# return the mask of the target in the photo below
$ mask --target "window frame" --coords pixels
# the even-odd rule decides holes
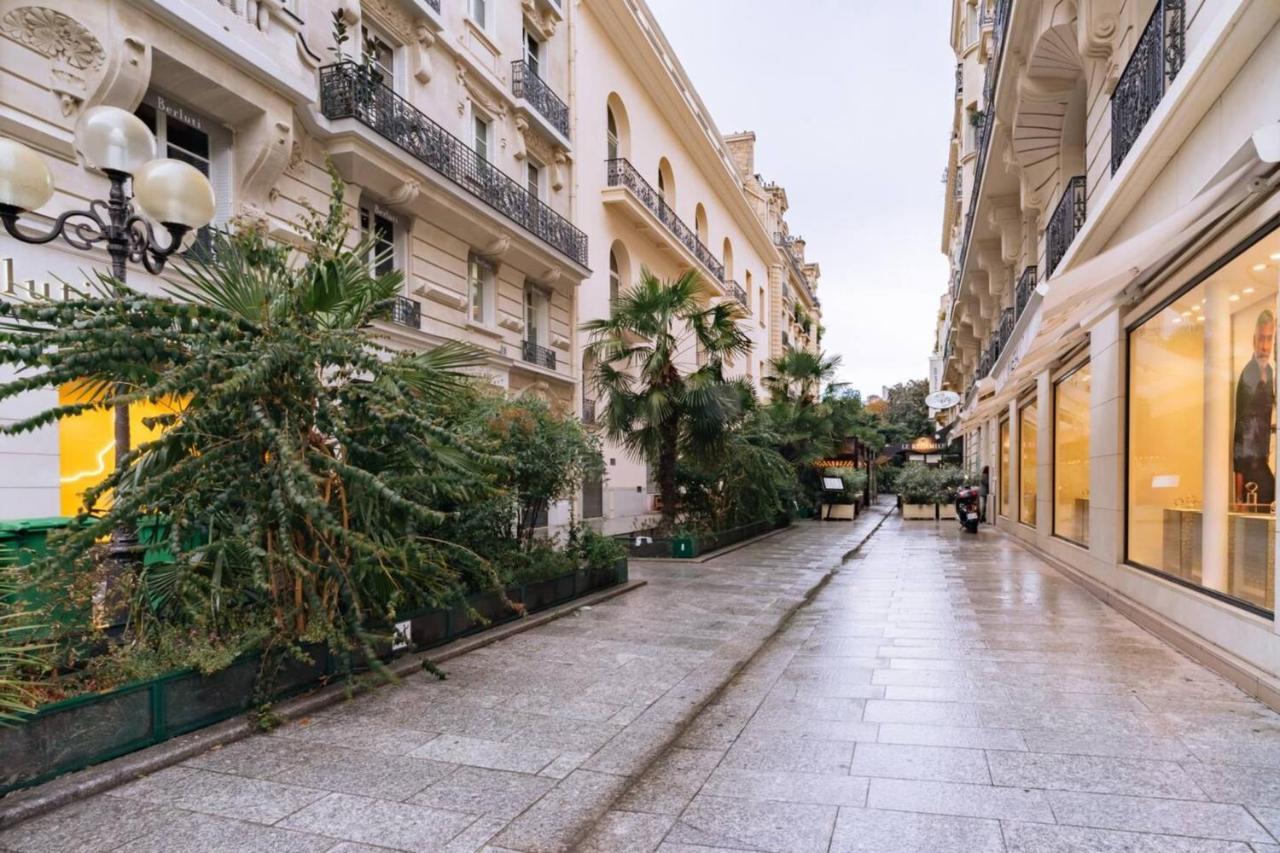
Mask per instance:
[[[1232,241],[1217,256],[1183,282],[1172,287],[1157,286],[1150,289],[1131,312],[1122,315],[1124,358],[1124,369],[1121,379],[1123,391],[1122,479],[1121,488],[1122,513],[1121,564],[1272,622],[1277,619],[1277,611],[1259,607],[1251,602],[1187,580],[1175,575],[1133,560],[1130,556],[1131,409],[1132,405],[1131,387],[1133,364],[1133,333],[1139,328],[1186,294],[1203,283],[1269,235],[1280,232],[1280,213],[1275,213],[1242,235],[1236,235],[1236,228],[1229,228],[1201,250],[1199,256],[1213,255],[1218,242]],[[1276,570],[1280,574],[1280,560]]]
[[[467,9],[467,18],[477,27],[486,33],[491,32],[493,23],[492,4],[487,0],[468,0]]]
[[[1089,550],[1088,537],[1082,542],[1058,532],[1058,480],[1059,470],[1057,449],[1060,433],[1058,426],[1059,399],[1058,392],[1061,385],[1092,365],[1087,355],[1052,377],[1050,399],[1050,415],[1053,425],[1053,452],[1051,466],[1052,511],[1051,516],[1051,535],[1063,541],[1084,549]],[[1089,411],[1090,469],[1088,476],[1090,491],[1092,491],[1092,405],[1090,401]],[[1090,390],[1093,385],[1090,377]]]
[[[496,324],[495,312],[497,279],[494,265],[473,251],[468,254],[467,271],[467,316],[469,324],[490,328]],[[475,314],[477,306],[482,316],[477,318]],[[478,306],[476,295],[477,284],[479,288]]]
[[[535,34],[526,27],[522,31],[523,35],[522,44],[522,53],[526,68],[535,76],[542,80],[541,70],[542,66],[542,49],[543,42],[537,38]]]
[[[177,159],[199,168],[193,161],[201,161],[206,167],[206,177],[215,190],[215,214],[211,223],[196,232],[207,234],[207,229],[223,227],[233,218],[234,166],[234,137],[232,131],[215,117],[161,91],[149,88],[140,104],[149,107],[155,115],[155,126],[152,130],[157,144],[157,156]],[[209,156],[203,156],[168,140],[168,123],[173,119],[205,136]],[[171,115],[164,105],[165,100],[200,122],[198,126]],[[170,147],[177,149],[177,157]]]
[[[1033,394],[1028,398],[1020,399],[1016,407],[1018,419],[1018,445],[1017,450],[1019,459],[1017,501],[1018,512],[1016,518],[1017,523],[1033,530],[1037,529],[1039,520],[1038,503],[1040,497],[1038,487],[1038,472],[1041,441],[1040,443],[1039,401],[1038,394]],[[1035,410],[1036,428],[1035,471],[1033,475],[1036,489],[1032,512],[1034,517],[1028,523],[1023,516],[1023,486],[1025,475],[1023,461],[1023,449],[1025,434],[1023,413],[1028,410]]]
[[[999,494],[997,496],[997,516],[1011,520],[1010,511],[1014,503],[1013,483],[1011,481],[1013,444],[1012,443],[1012,421],[1007,413],[998,420],[997,429],[997,461]],[[1006,436],[1009,438],[1007,448],[1005,441]]]
[[[402,89],[400,69],[400,45],[381,27],[363,15],[360,22],[360,42],[357,46],[361,63],[365,62],[368,55],[365,49],[370,36],[389,51],[391,63],[390,67],[385,66],[374,58],[373,65],[389,77],[384,83],[395,92],[401,93]]]
[[[362,240],[369,234],[367,216],[376,233],[379,219],[391,227],[390,251],[388,255],[391,266],[387,271],[379,271],[376,262],[376,253],[368,259],[370,272],[375,275],[381,275],[398,270],[402,272],[407,284],[408,278],[406,266],[404,262],[407,227],[402,219],[375,202],[369,201],[361,201],[358,207],[358,216]]]
[[[531,157],[526,156],[526,162],[525,175],[526,179],[525,186],[536,200],[546,202],[545,188],[546,180],[546,168],[542,163]]]
[[[523,340],[542,347],[550,347],[551,292],[531,280],[526,280],[523,293],[524,329]],[[530,339],[530,316],[531,312],[537,322],[533,325],[534,337]]]
[[[493,166],[493,131],[494,121],[490,116],[472,102],[470,111],[471,139],[471,151],[488,165]],[[484,152],[479,149],[479,128],[484,127]]]

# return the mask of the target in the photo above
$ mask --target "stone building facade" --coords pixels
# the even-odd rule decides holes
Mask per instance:
[[[953,440],[965,442],[965,460],[975,478],[985,467],[992,484],[988,515],[1006,533],[1057,561],[1087,585],[1262,699],[1280,706],[1280,635],[1275,618],[1275,324],[1280,264],[1280,196],[1276,192],[1280,139],[1274,93],[1280,80],[1280,5],[1263,0],[954,0],[951,37],[957,61],[941,247],[951,260],[951,279],[940,306],[930,377],[935,389],[955,390],[960,404],[935,413]]]
[[[643,266],[670,277],[692,266],[707,278],[716,299],[737,298],[752,311],[753,356],[734,368],[758,381],[778,316],[759,321],[744,286],[763,287],[772,309],[775,272],[785,259],[748,197],[713,121],[644,3],[595,0],[0,0],[0,133],[33,146],[50,160],[58,192],[33,225],[105,194],[106,180],[80,165],[71,140],[76,118],[89,106],[108,104],[135,111],[152,126],[164,155],[188,160],[206,172],[216,189],[218,226],[256,220],[282,241],[298,241],[295,223],[308,209],[326,205],[331,162],[344,181],[352,228],[378,234],[405,275],[404,294],[378,334],[396,347],[428,348],[450,339],[471,342],[485,354],[484,375],[510,392],[538,394],[591,421],[595,404],[584,384],[582,321],[608,312],[610,293],[630,284]],[[91,430],[64,427],[0,441],[0,517],[55,515],[73,509],[76,483],[107,463]],[[629,530],[653,509],[643,466],[610,447],[608,477],[550,514],[552,527],[565,523],[573,510],[611,530]],[[57,243],[33,247],[0,238],[0,293],[51,292],[103,261]],[[1,412],[8,420],[57,399],[57,388]],[[655,213],[637,179],[666,191],[665,206]],[[130,284],[157,291],[164,282],[133,270]],[[362,85],[356,64],[375,66],[378,85]],[[344,24],[348,39],[335,39],[335,19]]]

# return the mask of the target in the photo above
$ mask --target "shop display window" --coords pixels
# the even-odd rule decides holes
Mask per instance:
[[[1054,505],[1053,528],[1054,535],[1087,547],[1089,536],[1090,443],[1090,366],[1086,364],[1057,382],[1054,388]]]
[[[1037,503],[1037,403],[1033,400],[1019,408],[1019,501],[1018,520],[1022,523],[1034,527],[1036,523]]]
[[[1010,514],[1010,452],[1011,448],[1010,439],[1010,423],[1008,419],[1001,419],[999,427],[1000,453],[999,464],[999,514],[1007,518]]]
[[[1276,365],[1277,265],[1280,260],[1280,232],[1271,232],[1143,320],[1129,332],[1129,391],[1127,560],[1264,612],[1273,609],[1275,568]]]

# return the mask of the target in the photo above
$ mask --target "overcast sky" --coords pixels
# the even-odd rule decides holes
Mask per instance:
[[[826,332],[823,347],[844,357],[841,378],[867,395],[904,379],[925,378],[939,300],[949,273],[940,247],[946,155],[954,93],[954,58],[948,45],[949,3],[937,0],[647,0],[721,132],[756,131],[756,171],[788,190],[790,231],[807,239],[806,256],[822,265],[819,293]]]

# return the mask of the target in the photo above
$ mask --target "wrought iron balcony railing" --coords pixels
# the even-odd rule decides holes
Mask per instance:
[[[526,187],[480,156],[470,147],[350,60],[320,68],[321,112],[330,120],[349,118],[355,119],[480,200],[499,213],[524,227],[540,239],[581,265],[586,265],[588,256],[588,236],[529,192]]]
[[[999,341],[1001,352],[1009,341],[1015,324],[1016,318],[1014,307],[1010,306],[1002,310],[999,326]]]
[[[1019,278],[1015,290],[1016,317],[1020,317],[1024,311],[1037,284],[1037,267],[1033,265],[1025,268]]]
[[[774,243],[782,250],[798,280],[812,303],[816,305],[820,304],[809,284],[808,278],[803,265],[794,248],[795,238],[780,232],[774,232]]]
[[[748,295],[743,287],[740,286],[736,280],[731,280],[726,283],[726,287],[730,295],[744,307],[750,309]]]
[[[394,301],[392,311],[392,319],[394,323],[416,329],[421,329],[421,306],[419,302],[402,296],[397,296]]]
[[[553,370],[557,368],[557,355],[554,350],[540,345],[533,341],[525,340],[522,347],[523,361]]]
[[[441,0],[426,0],[426,2],[437,14],[441,13]]]
[[[955,94],[957,98],[962,97],[963,91],[963,63],[957,63],[955,71]]]
[[[688,227],[672,209],[668,207],[664,198],[646,181],[629,161],[624,158],[607,160],[607,182],[609,186],[622,186],[631,190],[646,208],[657,217],[674,237],[678,240],[712,273],[717,283],[723,284],[725,280],[724,266],[699,239],[694,231]]]
[[[1163,97],[1167,88],[1179,72],[1185,59],[1184,0],[1157,0],[1155,9],[1138,40],[1112,95],[1111,102],[1111,168],[1113,173],[1117,170]]]
[[[1046,249],[1046,266],[1045,279],[1051,276],[1085,222],[1086,214],[1086,187],[1085,176],[1081,175],[1070,179],[1061,197],[1050,218],[1045,231]]]
[[[582,402],[582,423],[588,425],[595,425],[597,416],[596,411],[596,402],[594,399],[584,398]]]
[[[512,86],[514,97],[523,98],[559,132],[567,139],[570,127],[568,106],[559,98],[545,81],[522,60],[512,62]]]

